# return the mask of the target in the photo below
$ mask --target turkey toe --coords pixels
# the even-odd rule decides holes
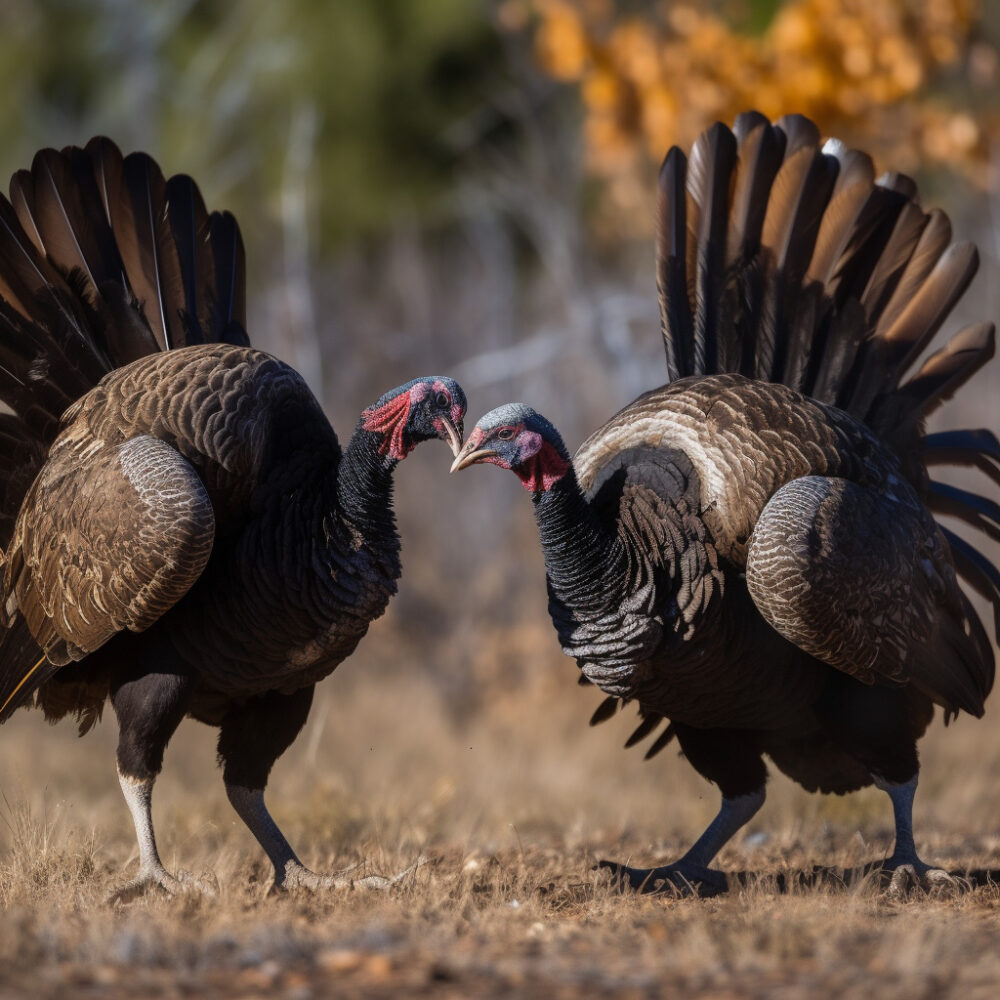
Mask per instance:
[[[711,897],[728,891],[728,881],[724,872],[702,866],[684,862],[648,869],[629,867],[610,860],[601,860],[596,867],[612,871],[612,883],[621,891],[631,890],[646,894],[667,894],[677,896]]]

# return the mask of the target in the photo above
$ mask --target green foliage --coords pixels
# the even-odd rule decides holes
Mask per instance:
[[[278,209],[276,191],[301,177],[316,185],[309,202],[321,206],[321,234],[328,243],[381,231],[401,212],[424,218],[451,180],[457,152],[449,136],[479,106],[500,59],[497,40],[481,6],[468,0],[288,0],[246,0],[237,4],[212,0],[165,4],[157,0],[10,0],[0,10],[0,132],[5,170],[21,166],[37,147],[85,141],[94,132],[108,132],[125,148],[145,147],[171,171],[182,169],[197,176],[211,204],[227,204],[247,218],[246,207]],[[289,175],[289,147],[297,121],[312,124],[299,132],[298,174]]]

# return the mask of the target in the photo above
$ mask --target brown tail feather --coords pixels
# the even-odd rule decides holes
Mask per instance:
[[[894,290],[883,312],[878,317],[874,332],[877,337],[883,337],[910,304],[950,243],[952,234],[950,220],[940,209],[934,209],[928,213],[926,222]]]
[[[913,408],[926,417],[947,399],[977,371],[993,357],[995,350],[995,331],[992,323],[981,323],[965,328],[954,336],[944,347],[929,357],[913,377],[900,388],[900,395],[911,401]]]

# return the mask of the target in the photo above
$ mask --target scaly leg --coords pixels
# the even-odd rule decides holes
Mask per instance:
[[[264,790],[273,764],[295,739],[305,722],[311,705],[314,688],[308,687],[289,695],[269,693],[232,707],[223,720],[219,740],[219,752],[227,794],[235,810],[264,850],[274,867],[274,884],[277,889],[307,888],[311,889],[382,888],[395,884],[414,870],[422,861],[391,879],[375,876],[353,879],[346,873],[335,875],[317,874],[303,865],[271,816],[264,801]]]
[[[116,683],[110,698],[119,722],[119,740],[117,759],[119,781],[135,827],[138,842],[140,865],[138,874],[112,894],[111,901],[126,901],[156,886],[172,894],[190,887],[212,894],[213,886],[183,873],[174,878],[163,866],[156,844],[151,813],[152,790],[162,765],[164,749],[184,714],[190,689],[190,681],[185,675],[174,673],[147,673]]]
[[[723,796],[719,812],[693,846],[675,863],[650,869],[635,869],[603,861],[600,866],[610,868],[617,873],[619,884],[644,892],[662,891],[713,895],[727,891],[728,885],[725,873],[708,867],[719,851],[759,810],[765,801],[767,774],[758,739],[752,732],[724,729],[699,729],[673,721],[673,727],[684,755],[699,774],[718,785]]]
[[[873,774],[874,784],[889,795],[893,805],[895,832],[895,843],[892,855],[881,864],[882,871],[893,872],[889,890],[898,894],[904,893],[910,881],[922,884],[955,886],[955,879],[942,869],[931,866],[921,860],[916,851],[913,834],[912,817],[913,802],[918,782],[918,775],[904,783],[893,783]]]
[[[226,790],[233,807],[266,852],[275,870],[275,888],[285,890],[297,888],[320,889],[385,888],[400,882],[420,865],[415,865],[391,878],[373,875],[361,878],[350,878],[349,871],[336,875],[318,874],[305,867],[301,862],[271,816],[264,801],[263,789],[254,789],[227,783]]]
[[[719,812],[696,842],[681,859],[669,865],[646,869],[629,867],[608,861],[600,861],[599,866],[614,871],[619,882],[641,892],[677,891],[686,892],[698,891],[700,895],[714,895],[727,890],[728,883],[724,872],[709,867],[711,862],[726,843],[759,811],[765,800],[765,791],[763,787],[753,792],[730,798],[723,797]]]

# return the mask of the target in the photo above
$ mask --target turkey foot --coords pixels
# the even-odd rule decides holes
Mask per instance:
[[[175,877],[161,866],[142,871],[110,894],[105,902],[110,905],[130,902],[152,890],[160,890],[171,896],[178,896],[188,894],[199,894],[209,897],[215,897],[218,893],[218,882],[214,874],[208,873],[197,876],[181,869]]]
[[[601,860],[596,868],[610,870],[613,875],[613,883],[621,892],[629,889],[646,894],[670,894],[676,896],[690,896],[706,898],[728,891],[728,882],[724,872],[683,860],[671,865],[647,869],[631,867],[607,860]]]
[[[362,865],[355,865],[337,874],[319,874],[308,869],[296,859],[288,861],[284,868],[282,878],[276,875],[273,887],[275,891],[288,891],[296,889],[321,890],[387,889],[399,884],[430,860],[421,855],[414,863],[402,871],[391,877],[372,875],[361,877],[351,877],[351,873],[357,871]]]
[[[888,883],[887,894],[892,899],[906,899],[916,895],[942,895],[957,894],[971,888],[971,884],[965,879],[953,875],[942,869],[933,867],[918,860],[914,861],[908,858],[898,859],[892,856],[880,865],[880,872],[883,884]]]

